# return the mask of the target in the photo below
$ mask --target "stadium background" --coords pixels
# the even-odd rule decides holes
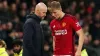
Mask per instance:
[[[100,28],[100,0],[57,0],[55,1],[60,1],[64,12],[67,13],[74,15],[78,19],[80,24],[83,28],[85,35],[86,35],[84,43],[84,48],[86,48],[89,54],[89,56],[100,56]],[[34,9],[36,4],[41,1],[42,1],[47,5],[49,5],[51,1],[54,1],[52,0],[0,0],[0,39],[2,39],[6,42],[7,46],[7,51],[10,52],[8,53],[13,52],[12,49],[12,42],[18,39],[22,41],[23,35],[23,25],[26,19],[25,18],[26,15],[30,13],[34,13]],[[45,56],[50,56],[52,53],[52,38],[49,26],[49,24],[52,19],[52,17],[49,12],[48,12],[46,17],[44,18],[46,19],[41,22],[41,23],[43,27],[45,39],[44,52],[45,50]],[[77,45],[77,41],[78,39],[76,35],[76,40],[75,44]]]

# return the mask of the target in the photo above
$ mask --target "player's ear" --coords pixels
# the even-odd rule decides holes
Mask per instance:
[[[62,11],[62,8],[59,8],[60,11]]]

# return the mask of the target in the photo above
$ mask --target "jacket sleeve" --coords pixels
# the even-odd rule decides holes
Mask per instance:
[[[24,31],[23,29],[24,34],[23,39],[23,48],[26,48],[23,50],[27,50],[28,53],[33,56],[34,55],[36,54],[35,51],[36,53],[33,42],[34,34],[34,28],[32,23],[26,23],[24,26]]]

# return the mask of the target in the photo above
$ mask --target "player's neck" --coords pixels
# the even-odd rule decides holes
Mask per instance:
[[[61,13],[60,19],[62,19],[64,16],[65,14],[66,13],[62,12]]]

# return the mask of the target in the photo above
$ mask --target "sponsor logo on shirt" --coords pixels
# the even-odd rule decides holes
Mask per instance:
[[[53,31],[55,32],[55,35],[66,35],[67,34],[67,30],[65,29],[63,30],[57,30]]]

